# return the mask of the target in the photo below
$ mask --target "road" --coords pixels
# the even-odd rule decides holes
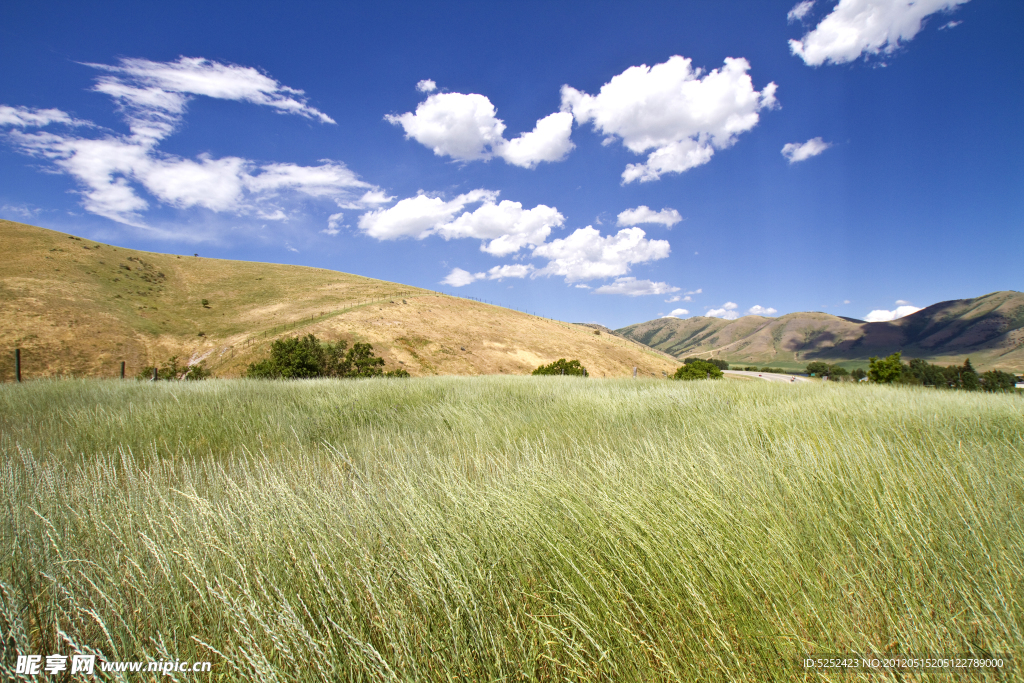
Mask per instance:
[[[738,371],[728,370],[723,373],[759,378],[769,381],[787,383],[792,383],[822,381],[817,378],[811,378],[788,374],[764,373],[748,371]]]

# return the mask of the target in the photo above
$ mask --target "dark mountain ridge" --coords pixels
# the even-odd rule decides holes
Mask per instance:
[[[800,363],[818,360],[833,362],[862,362],[873,356],[884,356],[901,350],[906,358],[920,358],[943,364],[958,362],[969,356],[978,367],[1019,372],[1024,368],[1024,294],[1016,291],[1001,291],[974,298],[940,302],[898,320],[872,323],[823,313],[794,313],[774,318],[747,316],[732,321],[698,316],[686,319],[663,318],[621,328],[616,333],[681,358],[698,355],[720,358],[733,362],[764,365],[775,362]]]

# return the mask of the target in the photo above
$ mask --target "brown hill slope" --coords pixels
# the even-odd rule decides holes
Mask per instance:
[[[868,323],[821,313],[795,313],[775,318],[747,316],[734,321],[697,317],[681,320],[666,318],[629,326],[616,331],[623,336],[665,351],[679,358],[694,355],[709,355],[740,364],[800,364],[815,360],[861,362],[872,356],[884,356],[899,350],[908,358],[923,358],[939,364],[961,363],[968,356],[977,367],[1020,372],[1024,367],[1024,294],[1013,291],[1002,291],[975,298],[941,302],[893,322]]]
[[[593,376],[627,376],[635,365],[645,377],[674,371],[678,363],[659,352],[586,328],[413,287],[323,269],[178,256],[123,249],[24,224],[0,220],[0,232],[6,252],[0,264],[0,382],[13,378],[12,349],[21,348],[25,378],[56,375],[115,376],[123,359],[129,375],[174,355],[191,362],[202,360],[219,376],[239,376],[250,362],[267,356],[274,338],[312,333],[325,340],[368,341],[385,360],[387,369],[403,367],[414,375],[445,374],[524,374],[561,357],[578,358]]]

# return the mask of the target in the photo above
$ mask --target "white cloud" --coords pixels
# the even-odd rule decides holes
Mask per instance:
[[[680,316],[689,315],[688,309],[678,308],[671,311],[670,313],[662,317],[669,318],[676,318]]]
[[[962,21],[957,21],[953,20],[955,21],[950,21],[943,25],[939,27],[939,30],[946,30],[954,28],[959,25],[963,23]]]
[[[574,286],[575,288],[586,289],[590,289],[592,288],[588,285],[584,284],[575,284]]]
[[[503,144],[497,151],[499,156],[507,162],[520,167],[532,168],[541,162],[554,162],[562,160],[575,147],[570,138],[573,120],[572,115],[566,112],[556,112],[539,120],[533,130]]]
[[[820,137],[816,137],[804,143],[789,143],[784,146],[781,151],[782,155],[787,158],[790,164],[800,162],[820,154],[832,146],[831,143],[826,142]]]
[[[472,273],[456,267],[440,282],[455,287],[461,287],[483,279],[500,281],[506,278],[524,278],[535,270],[534,266],[527,264],[512,264],[508,265],[496,266],[485,272]]]
[[[709,72],[692,68],[690,59],[675,55],[663,63],[649,67],[645,65],[630,67],[602,86],[598,95],[589,95],[566,85],[562,87],[562,110],[571,112],[580,125],[591,121],[596,131],[606,136],[606,143],[618,137],[630,151],[640,155],[652,149],[645,164],[629,164],[622,175],[624,183],[655,180],[665,173],[679,173],[708,162],[716,149],[724,149],[735,143],[738,135],[753,128],[759,120],[758,110],[776,106],[776,84],[770,83],[760,92],[756,91],[747,72],[751,65],[744,59],[727,58],[723,67]]]
[[[416,86],[416,90],[420,92],[429,93],[435,91],[437,88],[436,84],[433,80],[429,79],[424,79],[417,82]]]
[[[778,311],[771,307],[766,308],[759,305],[752,306],[747,312],[748,315],[767,316],[772,316]]]
[[[910,305],[910,302],[903,300],[898,300],[895,302],[898,306],[901,305]]]
[[[817,66],[827,63],[840,64],[854,61],[862,55],[892,54],[901,44],[914,38],[921,29],[923,21],[927,16],[940,11],[950,11],[970,0],[840,0],[830,14],[800,40],[789,40],[790,50],[808,65]]]
[[[496,156],[514,165],[531,168],[542,162],[560,161],[574,146],[571,141],[572,116],[564,112],[557,112],[540,119],[533,130],[508,141],[502,136],[506,127],[503,121],[497,118],[495,107],[486,96],[478,94],[440,93],[431,95],[412,112],[384,117],[388,122],[403,127],[406,136],[430,148],[439,156],[447,156],[460,161],[486,160]]]
[[[439,156],[450,156],[458,160],[466,161],[490,158],[492,148],[499,147],[503,141],[504,123],[496,118],[496,110],[488,98],[478,94],[442,93],[432,95],[419,105],[414,113],[409,112],[397,116],[388,114],[385,118],[388,122],[402,126],[407,136],[430,148]]]
[[[485,202],[473,212],[465,212],[454,220],[436,228],[437,233],[446,239],[471,238],[491,241],[481,245],[481,250],[496,256],[503,256],[517,252],[523,247],[539,245],[545,241],[553,228],[562,224],[565,218],[554,208],[542,204],[524,211],[521,203],[504,200],[499,203]]]
[[[638,280],[634,277],[619,277],[609,284],[597,288],[594,293],[601,294],[619,294],[634,297],[652,295],[661,295],[679,290],[680,288],[671,286],[663,282],[654,282],[650,280]]]
[[[705,315],[708,317],[715,317],[730,320],[735,320],[740,316],[736,310],[738,307],[736,303],[732,302],[726,302],[722,308],[709,310]]]
[[[455,267],[440,283],[456,287],[468,285],[483,277],[483,273],[474,274],[460,268]]]
[[[401,200],[393,207],[371,211],[360,217],[359,226],[366,234],[379,240],[399,239],[405,237],[420,239],[436,234],[446,239],[471,238],[482,240],[481,250],[496,256],[502,256],[514,253],[526,246],[535,246],[544,242],[553,228],[561,225],[565,219],[555,208],[542,205],[524,211],[521,203],[506,200],[496,203],[498,192],[478,189],[447,201],[440,198],[421,195]],[[464,210],[468,205],[480,203],[479,207],[471,212]]]
[[[845,300],[844,299],[843,304],[849,304],[852,302],[849,300]]]
[[[791,23],[798,21],[802,21],[814,6],[816,0],[804,0],[794,6],[787,14],[787,20]]]
[[[867,322],[879,322],[892,321],[914,313],[923,309],[908,305],[902,305],[891,311],[881,309],[873,310],[863,319]]]
[[[22,128],[31,127],[43,127],[52,123],[74,126],[94,126],[91,122],[75,119],[65,112],[57,109],[40,109],[24,107],[13,107],[5,105],[0,105],[0,126],[9,126]]]
[[[660,212],[655,212],[645,205],[642,205],[634,209],[628,209],[617,215],[617,225],[621,227],[626,226],[631,226],[650,223],[655,224],[660,224],[670,227],[682,221],[682,217],[677,210],[669,208],[662,209]]]
[[[621,230],[614,236],[602,237],[599,231],[590,226],[576,230],[568,236],[539,246],[532,252],[534,256],[550,259],[548,264],[535,272],[533,276],[546,275],[564,276],[568,283],[579,281],[627,275],[631,264],[667,258],[671,250],[668,241],[646,239],[644,230],[636,227]]]

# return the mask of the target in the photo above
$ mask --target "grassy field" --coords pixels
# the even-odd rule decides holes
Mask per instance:
[[[776,385],[766,382],[682,382],[513,377],[437,378],[405,380],[156,383],[72,380],[0,385],[0,635],[8,647],[1,664],[10,675],[14,649],[37,654],[94,652],[107,659],[211,660],[214,680],[527,681],[1022,680],[1024,645],[1024,402],[1017,396],[869,386]],[[792,661],[806,653],[1013,654],[1019,669],[1007,674],[904,676],[810,673]]]

